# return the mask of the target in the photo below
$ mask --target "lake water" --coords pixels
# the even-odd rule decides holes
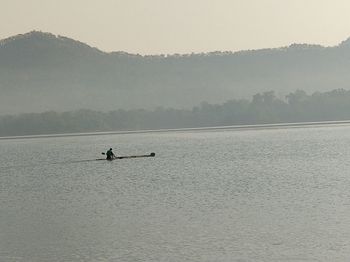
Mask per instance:
[[[61,261],[123,261],[195,262],[298,261],[348,261],[350,257],[350,126],[331,126],[326,127],[292,128],[264,130],[178,132],[71,137],[0,140],[0,261],[50,262]],[[156,158],[125,159],[110,162],[104,161],[77,161],[99,158],[108,147],[113,147],[115,152],[121,155],[156,153]]]

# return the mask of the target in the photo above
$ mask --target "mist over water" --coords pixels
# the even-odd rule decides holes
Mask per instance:
[[[218,261],[346,261],[350,255],[349,171],[350,167],[350,126],[333,126],[290,129],[227,131],[177,132],[77,137],[0,140],[0,151],[0,261],[27,261],[31,262],[62,261]],[[129,155],[156,152],[156,158],[123,160],[110,162],[102,161],[74,162],[80,160],[100,158],[102,152],[111,146],[118,155]]]

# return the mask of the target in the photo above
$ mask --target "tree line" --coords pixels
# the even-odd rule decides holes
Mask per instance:
[[[337,89],[329,92],[316,92],[309,95],[300,89],[282,98],[278,98],[273,91],[258,93],[250,99],[234,99],[221,104],[212,104],[205,102],[190,109],[178,109],[159,107],[153,110],[118,110],[106,112],[101,112],[85,109],[67,112],[56,112],[52,111],[41,113],[28,113],[16,115],[6,115],[0,117],[0,136],[9,136],[43,134],[84,132],[113,131],[172,128],[204,127],[234,125],[281,123],[339,120],[350,120],[350,90]]]

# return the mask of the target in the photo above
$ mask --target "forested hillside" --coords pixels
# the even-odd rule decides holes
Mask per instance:
[[[102,111],[121,109],[127,110],[141,108],[152,110],[158,106],[171,107],[177,109],[190,108],[204,101],[211,103],[223,103],[229,99],[248,98],[255,94],[275,89],[277,97],[283,97],[299,88],[307,92],[324,91],[340,88],[349,88],[350,48],[349,41],[345,41],[338,46],[332,47],[324,47],[316,45],[293,45],[283,48],[236,52],[217,52],[201,54],[144,56],[119,52],[107,53],[72,39],[41,32],[32,32],[0,41],[0,114],[34,112],[42,112],[50,110],[59,112],[83,109]]]
[[[60,113],[51,111],[42,113],[33,113],[0,117],[0,136],[26,135],[83,132],[136,130],[174,128],[205,127],[252,124],[262,124],[342,120],[350,120],[350,91],[341,89],[323,93],[317,92],[310,95],[300,90],[291,93],[283,100],[277,98],[273,91],[256,94],[250,99],[231,100],[221,104],[202,103],[198,106],[188,109],[158,108],[154,110],[116,110],[108,112],[100,112],[89,110],[82,110]]]

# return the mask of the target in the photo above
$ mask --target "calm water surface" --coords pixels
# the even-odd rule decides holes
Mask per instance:
[[[301,261],[347,261],[350,257],[350,126],[333,126],[307,128],[262,130],[160,133],[98,136],[0,140],[0,261],[50,262],[61,261],[126,261],[192,262]],[[156,152],[156,158],[129,159],[110,162],[104,161],[78,161],[98,158],[110,146],[122,155]]]

